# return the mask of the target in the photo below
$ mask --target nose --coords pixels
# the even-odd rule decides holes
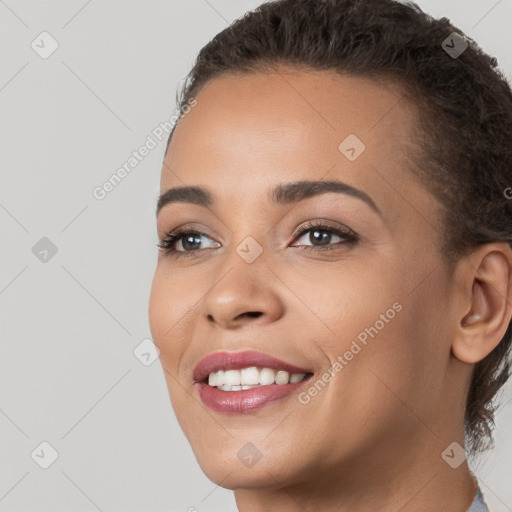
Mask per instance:
[[[236,263],[223,272],[222,275],[205,295],[202,302],[203,315],[208,323],[226,329],[235,329],[247,325],[262,325],[274,322],[282,316],[285,310],[282,298],[279,293],[275,277],[269,269],[263,264],[249,264],[243,261]]]

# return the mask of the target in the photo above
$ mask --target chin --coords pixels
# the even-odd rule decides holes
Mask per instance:
[[[220,486],[229,490],[244,489],[254,489],[270,487],[283,484],[290,481],[293,475],[284,474],[280,471],[276,470],[276,461],[271,459],[266,461],[260,460],[252,467],[245,467],[238,459],[231,457],[224,460],[212,460],[212,455],[208,454],[208,460],[200,460],[198,457],[198,462],[203,472],[211,481]]]

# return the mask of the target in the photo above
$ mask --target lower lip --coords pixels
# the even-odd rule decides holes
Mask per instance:
[[[243,414],[252,412],[261,408],[273,401],[285,398],[295,393],[297,389],[303,385],[305,381],[309,380],[309,376],[299,382],[291,384],[274,384],[261,386],[245,390],[235,391],[223,391],[202,382],[197,384],[199,396],[204,404],[216,412],[225,413]]]

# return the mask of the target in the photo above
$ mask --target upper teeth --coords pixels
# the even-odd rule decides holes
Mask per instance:
[[[295,373],[290,375],[289,372],[280,370],[276,371],[270,368],[265,368],[249,367],[238,370],[220,370],[209,375],[208,382],[209,386],[215,386],[222,390],[231,391],[242,390],[261,385],[297,383],[305,377],[306,373]]]

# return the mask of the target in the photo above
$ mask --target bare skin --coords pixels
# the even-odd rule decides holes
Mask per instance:
[[[398,512],[467,511],[477,489],[465,462],[453,470],[440,455],[454,441],[464,446],[463,427],[464,402],[474,363],[484,358],[502,339],[512,314],[512,250],[502,243],[487,244],[461,259],[452,273],[447,270],[440,249],[440,204],[413,175],[406,160],[408,135],[416,120],[414,109],[395,89],[365,79],[281,68],[279,73],[221,77],[210,82],[196,97],[198,104],[179,122],[166,156],[161,178],[161,193],[173,187],[200,186],[210,189],[215,202],[207,207],[178,201],[164,206],[156,217],[159,239],[180,226],[205,233],[198,248],[185,247],[182,240],[174,245],[180,257],[160,252],[151,292],[149,318],[175,413],[204,473],[215,483],[234,490],[239,512],[280,511]],[[316,381],[343,356],[360,333],[376,323],[396,303],[402,307],[323,388],[303,404],[296,395],[273,402],[249,414],[223,414],[210,410],[199,400],[191,372],[200,358],[214,351],[258,350],[298,366],[314,369]],[[268,192],[278,185],[301,180],[338,180],[359,189],[372,199],[379,212],[356,196],[330,192],[285,205],[272,203]],[[299,237],[294,236],[308,221],[321,221],[329,228],[349,227],[359,238],[352,244],[333,232],[327,246],[315,244],[313,229]],[[250,265],[236,252],[237,246],[249,235],[260,244],[264,252]],[[338,147],[349,134],[355,134],[367,147],[355,160],[349,161]],[[250,468],[237,459],[237,452],[250,441],[263,456]]]

